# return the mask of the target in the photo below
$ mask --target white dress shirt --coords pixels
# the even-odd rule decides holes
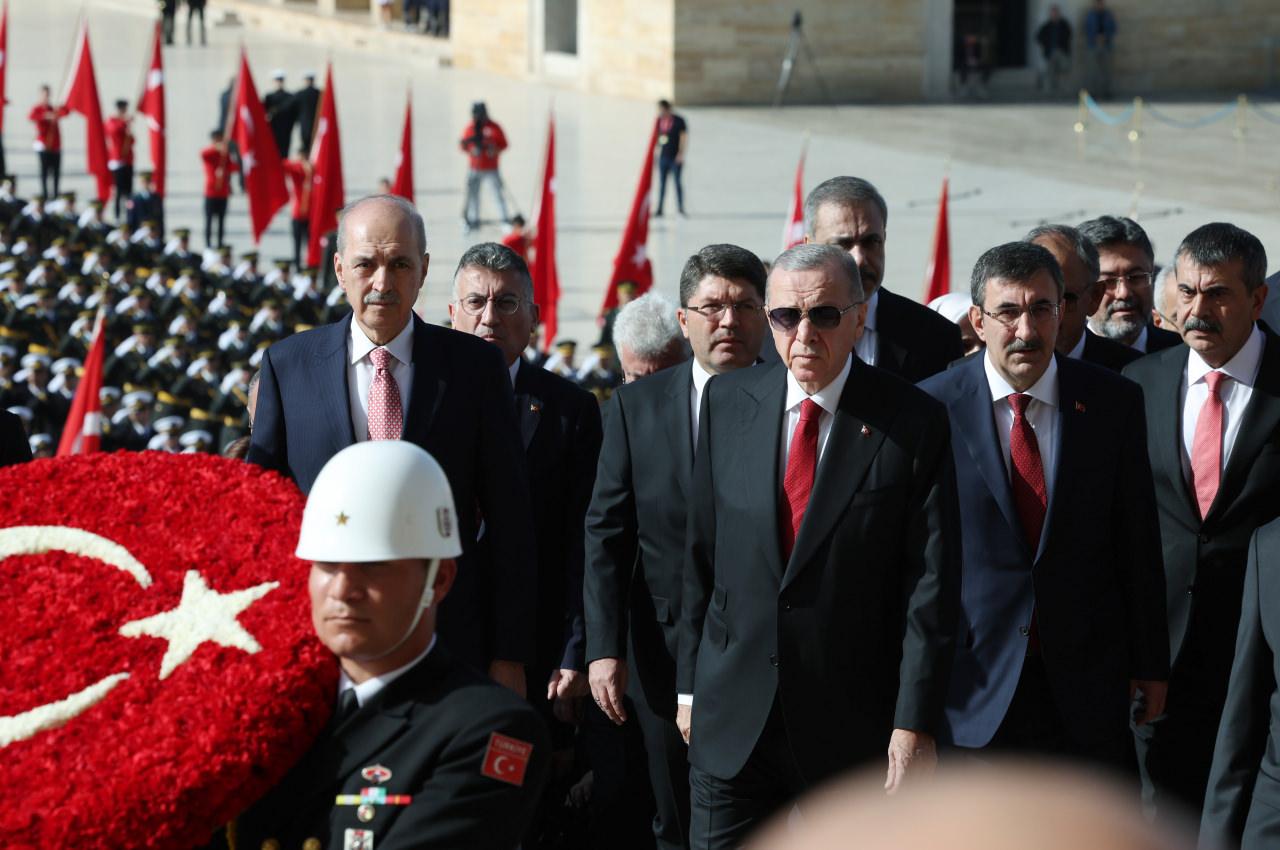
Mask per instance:
[[[522,358],[518,356],[508,368],[509,374],[513,389],[514,389],[518,372],[521,366]]]
[[[1089,332],[1086,327],[1082,332],[1079,340],[1067,356],[1076,360],[1082,360],[1087,336]]]
[[[876,365],[876,358],[878,337],[876,327],[876,317],[880,290],[878,287],[867,301],[866,319],[862,335],[856,343],[855,352],[862,361],[872,366]]]
[[[401,667],[389,672],[357,684],[349,677],[345,671],[340,671],[340,678],[337,692],[339,696],[350,687],[355,690],[358,705],[362,707],[368,703],[375,695],[423,661],[430,653],[436,644],[437,636],[433,634],[428,647],[411,661]]]
[[[692,434],[692,442],[693,450],[696,456],[699,430],[701,399],[707,383],[713,375],[700,365],[695,357],[692,361],[692,378],[690,394]]]
[[[1059,399],[1059,379],[1056,359],[1051,359],[1048,367],[1040,379],[1025,392],[1033,399],[1027,406],[1025,415],[1034,432],[1040,454],[1045,481],[1047,502],[1052,499],[1056,470],[1057,434]],[[1010,448],[1010,436],[1014,421],[1013,411],[1007,396],[1017,392],[996,369],[988,352],[983,355],[984,368],[991,394],[996,429],[1007,473],[1011,478],[1012,468]]]
[[[1255,326],[1249,338],[1233,358],[1217,370],[1209,366],[1197,351],[1190,348],[1181,387],[1182,405],[1182,447],[1181,458],[1184,480],[1191,484],[1191,456],[1196,426],[1201,409],[1208,397],[1208,386],[1204,379],[1210,371],[1219,371],[1228,377],[1219,383],[1219,395],[1224,407],[1222,465],[1220,472],[1225,470],[1258,374],[1266,339],[1259,328]]]
[[[377,346],[370,341],[353,317],[350,324],[351,330],[347,343],[349,403],[356,442],[368,441],[368,398],[375,370],[369,354]],[[402,408],[402,426],[407,423],[407,414],[412,384],[413,319],[385,348],[392,354],[391,373],[398,386]]]
[[[1148,326],[1144,324],[1138,336],[1130,347],[1145,354],[1148,350]]]

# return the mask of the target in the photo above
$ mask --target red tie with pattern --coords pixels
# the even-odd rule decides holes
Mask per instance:
[[[1220,384],[1226,375],[1217,371],[1205,374],[1205,381],[1208,387],[1208,395],[1197,417],[1192,446],[1191,459],[1192,481],[1201,518],[1206,516],[1219,488],[1223,453],[1223,426],[1224,410],[1219,391]]]
[[[401,438],[403,413],[402,402],[398,385],[390,371],[392,356],[385,348],[380,347],[372,350],[369,355],[375,370],[368,397],[368,439],[373,440],[397,440]]]
[[[1032,397],[1022,393],[1015,393],[1006,397],[1015,416],[1010,434],[1011,482],[1015,506],[1026,540],[1034,558],[1038,550],[1047,507],[1047,491],[1041,455],[1033,428],[1024,415]],[[1034,607],[1028,633],[1028,653],[1036,654],[1041,650]]]
[[[781,552],[784,563],[789,561],[810,498],[816,471],[818,436],[821,408],[810,399],[804,399],[800,409],[800,418],[791,440],[784,477],[784,497],[780,512],[780,524]]]

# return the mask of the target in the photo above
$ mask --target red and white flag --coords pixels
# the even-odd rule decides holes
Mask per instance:
[[[100,450],[102,429],[100,390],[102,386],[105,354],[105,333],[104,308],[99,308],[95,321],[92,339],[84,367],[84,371],[76,390],[61,437],[56,456],[92,453]]]
[[[534,240],[534,260],[531,270],[535,302],[539,307],[541,323],[543,327],[543,349],[549,351],[558,332],[557,305],[560,291],[556,261],[555,164],[555,131],[554,116],[549,118],[546,154],[541,196]]]
[[[397,159],[397,163],[392,193],[414,202],[414,185],[412,143],[412,91],[407,97],[400,149]]]
[[[801,152],[795,176],[793,196],[782,240],[782,250],[784,251],[804,241],[804,217],[803,213],[804,199],[803,178],[805,161],[807,150],[807,137]]]
[[[166,169],[166,122],[164,77],[162,61],[162,24],[157,21],[153,38],[150,65],[137,108],[138,113],[145,117],[147,125],[154,186],[157,195],[164,198]]]
[[[0,134],[3,133],[4,108],[8,101],[6,94],[6,78],[8,53],[7,49],[8,11],[8,1],[4,0],[3,10],[0,14]]]
[[[108,166],[106,139],[100,101],[90,47],[87,23],[82,21],[74,57],[62,102],[67,110],[80,113],[86,120],[87,171],[95,176],[97,184],[97,198],[104,203],[110,198],[113,182]]]
[[[626,280],[636,284],[636,295],[641,294],[651,288],[653,281],[652,267],[647,254],[647,240],[650,216],[650,201],[653,167],[653,153],[657,138],[658,126],[655,120],[651,135],[648,139],[639,180],[620,247],[614,261],[613,270],[600,312],[602,316],[617,305],[617,285]]]
[[[949,250],[948,195],[948,178],[943,178],[939,208],[935,228],[932,256],[926,272],[926,289],[924,303],[928,303],[936,298],[951,292],[951,276]]]
[[[243,183],[248,200],[254,244],[259,242],[275,214],[290,201],[280,155],[266,117],[264,108],[254,85],[246,54],[242,49],[240,68],[229,137],[240,150]]]
[[[326,75],[316,130],[310,153],[310,160],[313,168],[309,220],[308,266],[317,266],[321,258],[321,239],[337,227],[337,213],[345,204],[345,192],[331,63],[326,69]]]

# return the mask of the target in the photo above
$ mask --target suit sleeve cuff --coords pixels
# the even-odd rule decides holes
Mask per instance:
[[[677,694],[677,704],[683,706],[693,706],[693,694]]]

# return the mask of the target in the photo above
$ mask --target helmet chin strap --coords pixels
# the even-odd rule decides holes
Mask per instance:
[[[409,640],[416,630],[425,611],[435,602],[434,585],[441,559],[429,559],[426,580],[413,620],[403,636],[390,649],[368,660],[375,661],[386,657],[396,652]]]

